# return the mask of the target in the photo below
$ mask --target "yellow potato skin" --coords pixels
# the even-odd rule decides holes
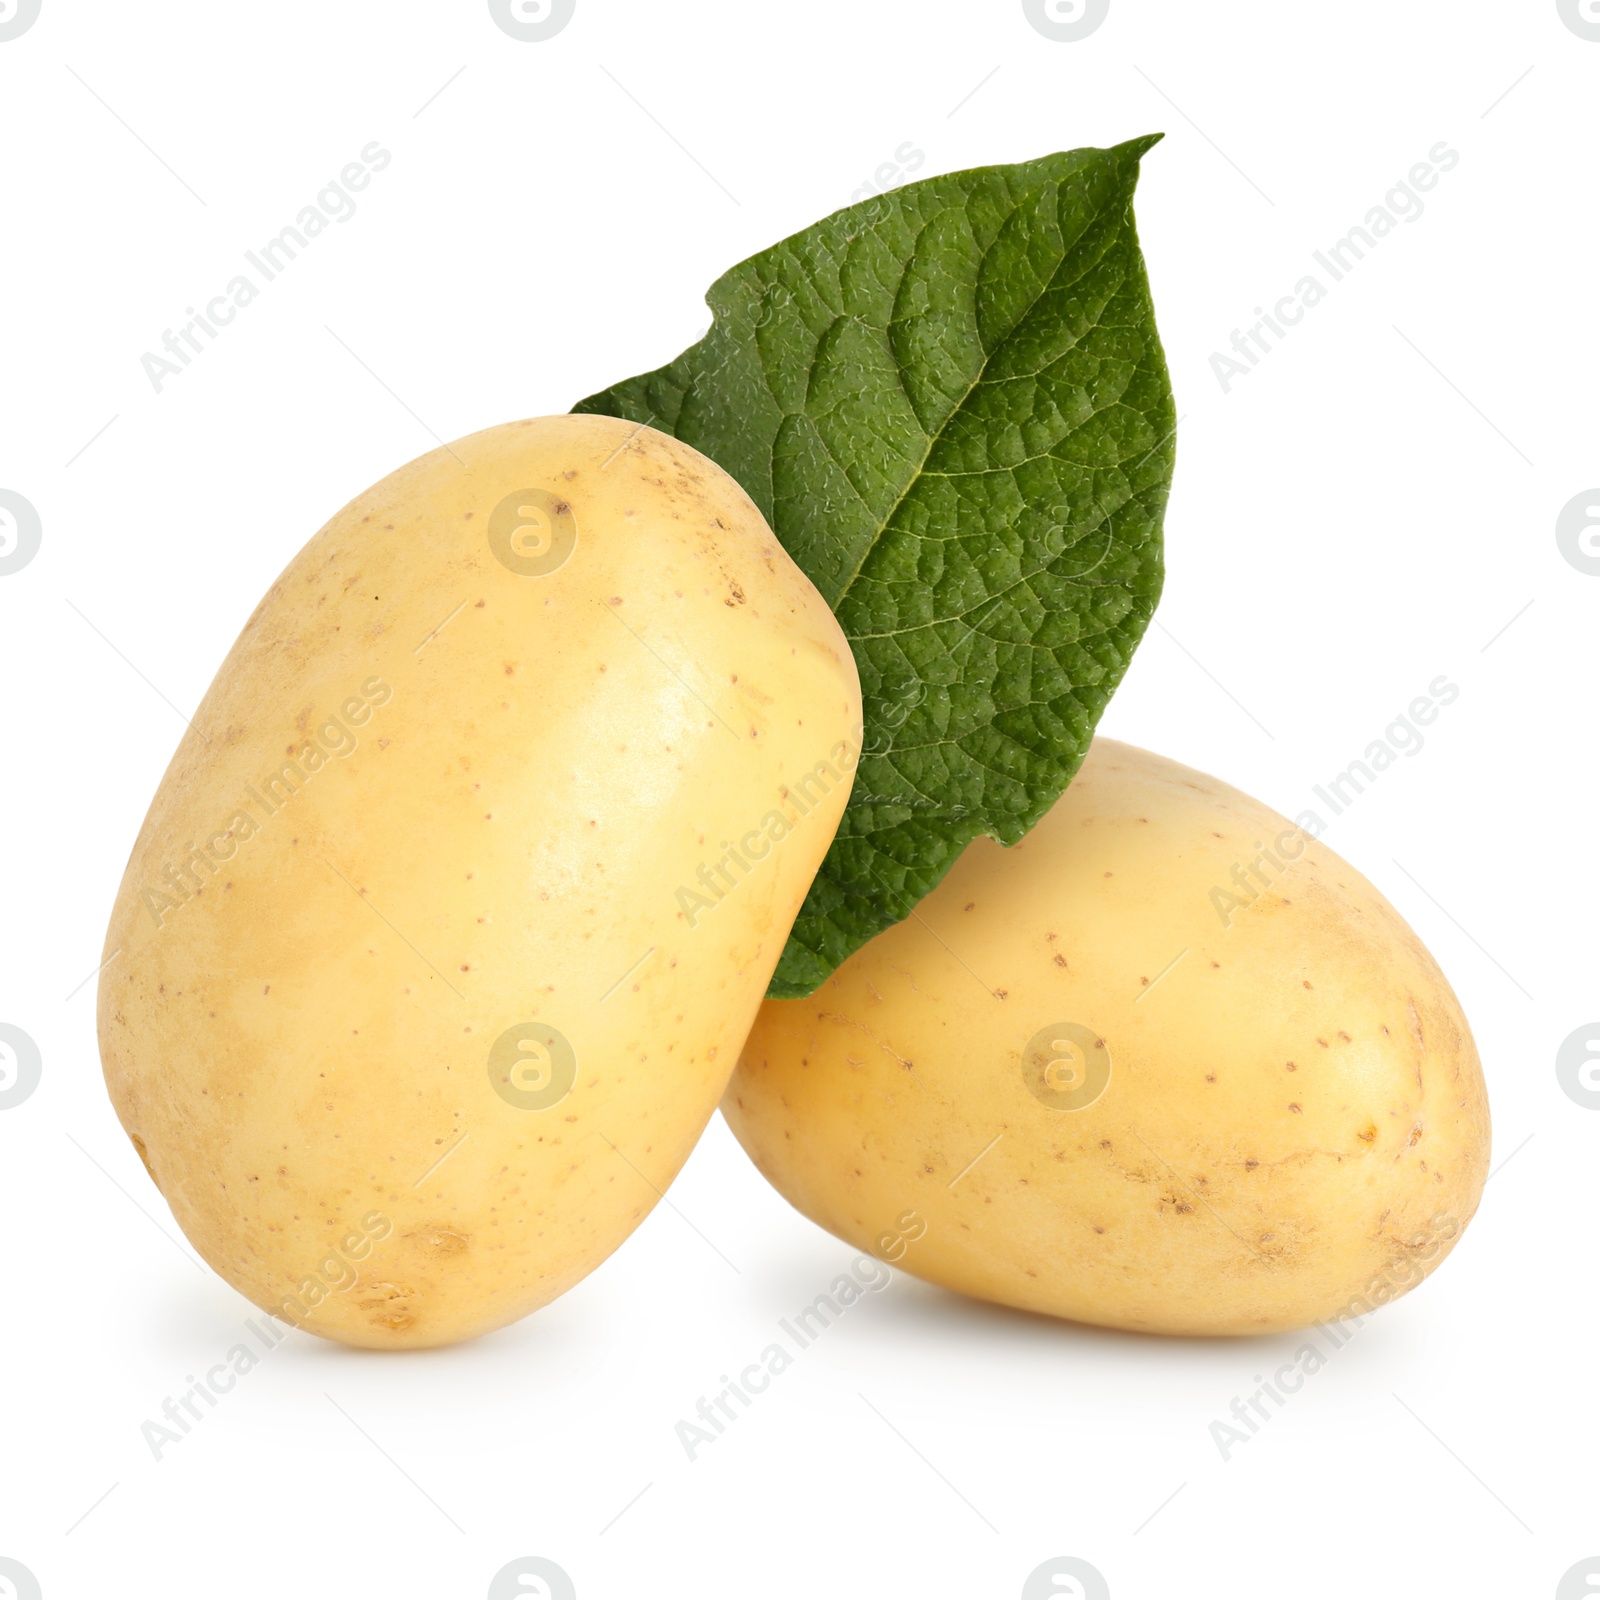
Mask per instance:
[[[810,999],[765,1002],[723,1101],[724,1116],[756,1165],[801,1212],[840,1237],[937,1284],[991,1301],[1102,1326],[1179,1335],[1244,1335],[1293,1328],[1386,1303],[1436,1267],[1475,1212],[1489,1164],[1489,1113],[1478,1056],[1459,1003],[1425,947],[1378,891],[1339,857],[1239,790],[1157,755],[1099,738],[1067,793],[1016,847],[978,838],[913,916],[863,947]],[[1100,1098],[1078,1110],[1046,1105],[1025,1083],[1023,1053],[1040,1030],[1075,1021],[1109,1052],[1110,1074]],[[1231,871],[1259,861],[1264,843],[1281,863],[1240,890]]]
[[[381,1349],[447,1344],[508,1324],[561,1294],[613,1252],[658,1200],[709,1119],[848,795],[860,733],[860,691],[849,647],[827,607],[731,477],[677,440],[608,417],[559,415],[492,428],[411,462],[345,507],[292,561],[245,626],[173,759],[135,845],[109,927],[98,1003],[103,1069],[116,1111],[194,1248],[255,1304],[328,1338]],[[559,1104],[512,1104],[501,1090],[559,1089],[562,1071],[547,1028],[570,1042],[576,1075]],[[577,544],[553,571],[515,571],[491,549],[490,523],[517,559],[553,552],[573,527]],[[510,1029],[514,1069],[489,1066],[491,1047]],[[518,509],[528,489],[544,497],[530,518]],[[286,760],[301,774],[267,788]]]

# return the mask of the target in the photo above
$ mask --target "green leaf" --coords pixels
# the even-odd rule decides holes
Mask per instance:
[[[1068,786],[1160,597],[1161,524],[1173,467],[1174,405],[1130,207],[1140,158],[1159,136],[929,179],[840,211],[733,268],[710,288],[711,330],[669,365],[585,399],[575,409],[640,421],[676,436],[723,465],[750,494],[790,554],[829,601],[854,649],[866,703],[863,755],[844,820],[793,929],[768,993],[791,998],[811,993],[856,947],[909,914],[978,834],[1015,844]]]

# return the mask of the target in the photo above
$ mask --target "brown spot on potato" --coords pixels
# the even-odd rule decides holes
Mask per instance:
[[[138,1135],[130,1135],[131,1141],[152,1182],[156,1182],[155,1175],[148,1156],[147,1145]]]
[[[405,1235],[406,1239],[416,1241],[418,1246],[438,1258],[450,1258],[466,1253],[471,1246],[467,1236],[448,1228],[434,1227],[416,1230]]]

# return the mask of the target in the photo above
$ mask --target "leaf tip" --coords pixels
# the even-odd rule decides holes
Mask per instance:
[[[1135,161],[1138,160],[1165,137],[1164,131],[1157,131],[1124,142],[1113,149],[1116,154],[1124,155]]]

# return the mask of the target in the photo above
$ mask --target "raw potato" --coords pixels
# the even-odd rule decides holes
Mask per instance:
[[[1088,1323],[1173,1334],[1246,1334],[1297,1327],[1392,1300],[1437,1265],[1475,1212],[1488,1167],[1490,1121],[1478,1057],[1458,1002],[1425,947],[1374,887],[1337,856],[1246,795],[1175,762],[1100,738],[1064,798],[1015,848],[977,839],[913,918],[874,938],[809,999],[765,1003],[722,1106],[754,1163],[799,1210],[840,1237],[933,1282],[978,1297]]]
[[[860,735],[860,694],[851,652],[831,613],[731,477],[685,444],[609,417],[560,416],[495,427],[409,463],[346,507],[297,555],[246,625],[179,747],[137,840],[111,922],[100,989],[101,1056],[116,1111],[196,1250],[256,1304],[324,1336],[373,1347],[438,1346],[507,1324],[562,1294],[620,1245],[672,1179],[714,1110],[794,918],[844,810]]]

